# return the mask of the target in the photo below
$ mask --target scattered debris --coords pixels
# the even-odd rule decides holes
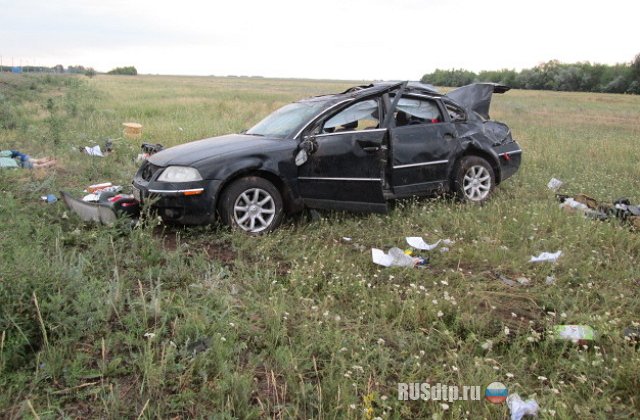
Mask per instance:
[[[53,194],[47,194],[49,195],[42,196],[40,197],[42,201],[49,203],[54,203],[58,201],[58,198]]]
[[[581,345],[594,340],[595,338],[595,332],[592,327],[584,325],[556,325],[553,329],[553,337],[557,339],[570,341],[577,343]]]
[[[531,282],[527,277],[519,277],[515,280],[513,280],[499,273],[495,274],[499,280],[503,283],[511,287],[524,286],[529,286]]]
[[[406,237],[406,242],[412,247],[419,250],[423,250],[430,251],[436,248],[443,240],[439,240],[433,244],[429,244],[424,241],[422,237]]]
[[[87,154],[90,156],[100,157],[104,157],[104,155],[99,145],[96,145],[92,147],[86,146],[80,149],[83,153]]]
[[[85,195],[82,199],[82,201],[89,202],[98,202],[100,199],[100,194],[92,193]]]
[[[104,183],[94,184],[87,187],[84,191],[84,192],[93,193],[106,190],[106,189],[114,186],[111,182],[106,182]]]
[[[560,207],[561,208],[565,210],[570,211],[574,210],[586,212],[589,208],[588,206],[582,203],[577,201],[570,197],[565,199],[565,200],[561,202]]]
[[[545,284],[547,285],[551,285],[555,284],[556,280],[555,276],[551,275],[552,276],[547,276],[545,280]]]
[[[600,203],[595,199],[584,194],[579,194],[574,197],[557,193],[557,197],[560,202],[560,207],[566,211],[573,213],[577,212],[594,219],[603,220],[607,220],[613,217],[628,222],[636,228],[640,228],[640,206],[636,205],[632,205],[628,198],[618,198],[611,204],[606,204]]]
[[[515,281],[510,279],[505,276],[500,274],[498,277],[500,280],[500,281],[509,286],[514,287],[518,285]]]
[[[556,262],[561,255],[562,255],[562,251],[558,250],[560,251],[554,252],[556,253],[543,252],[537,256],[532,256],[529,262]]]
[[[634,326],[630,327],[625,328],[623,333],[624,335],[624,339],[630,342],[635,344],[640,342],[640,327]]]
[[[532,399],[524,401],[521,398],[517,393],[513,393],[515,394],[510,394],[507,398],[507,405],[511,413],[511,420],[519,420],[528,415],[533,416],[537,416],[538,411],[539,407],[538,403]]]
[[[136,161],[140,161],[147,160],[150,156],[163,150],[164,146],[158,143],[156,144],[147,143],[143,143],[141,146],[142,153],[138,154]]]
[[[374,263],[386,267],[394,266],[405,267],[410,267],[423,266],[428,263],[428,259],[421,257],[412,257],[399,248],[393,246],[386,255],[381,249],[373,248],[371,249],[372,259]]]
[[[142,134],[142,128],[143,128],[142,124],[131,122],[126,122],[122,124],[124,128],[123,133],[124,137],[128,139],[137,139],[141,138]]]
[[[111,153],[113,150],[113,139],[109,138],[108,138],[105,140],[104,149],[106,153]]]
[[[548,182],[547,186],[549,189],[555,192],[556,191],[565,183],[559,179],[553,178]]]
[[[61,191],[62,198],[69,209],[78,215],[84,222],[94,222],[109,225],[115,223],[119,216],[125,216],[134,218],[139,215],[140,207],[140,203],[131,195],[117,195],[109,197],[105,197],[97,202],[88,202],[76,199],[66,192]]]

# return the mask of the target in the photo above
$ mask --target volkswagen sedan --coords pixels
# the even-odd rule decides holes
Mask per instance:
[[[135,195],[142,201],[148,201],[165,221],[186,224],[212,223],[219,217],[223,223],[253,234],[268,232],[278,227],[284,216],[306,208],[377,212],[386,212],[390,200],[401,198],[452,192],[464,201],[481,203],[488,199],[495,187],[515,173],[520,166],[522,151],[507,125],[490,119],[489,109],[493,93],[505,93],[509,87],[486,83],[467,85],[443,95],[428,85],[415,82],[383,82],[364,86],[357,86],[340,93],[307,98],[282,107],[245,132],[200,140],[169,148],[153,155],[141,166],[133,181]]]

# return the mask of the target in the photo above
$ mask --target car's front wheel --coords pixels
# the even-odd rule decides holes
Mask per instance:
[[[481,203],[488,199],[494,188],[495,184],[495,174],[493,169],[489,163],[484,159],[478,156],[464,156],[459,162],[455,175],[454,188],[457,195],[461,200],[477,203]]]
[[[228,186],[222,193],[218,207],[220,216],[224,224],[234,228],[238,228],[250,234],[258,234],[272,231],[280,225],[283,217],[283,203],[281,194],[271,182],[261,177],[250,176],[238,179]]]

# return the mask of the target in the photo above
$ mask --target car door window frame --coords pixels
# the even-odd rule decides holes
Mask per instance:
[[[400,126],[396,124],[396,114],[399,110],[397,105],[393,110],[394,116],[391,120],[393,123],[395,128],[402,127],[410,125],[424,125],[439,124],[444,123],[449,121],[446,117],[446,111],[442,103],[436,98],[431,97],[423,95],[412,93],[405,93],[401,96],[400,100],[404,99],[402,98],[409,99],[418,100],[427,102],[435,106],[439,113],[439,117],[436,122],[418,122],[417,120],[415,124],[405,124]]]

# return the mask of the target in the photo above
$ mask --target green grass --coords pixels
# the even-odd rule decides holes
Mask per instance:
[[[219,418],[369,418],[379,417],[507,418],[508,408],[480,402],[452,402],[445,408],[435,401],[397,401],[397,382],[422,382],[484,386],[500,380],[512,391],[539,401],[542,418],[610,418],[631,416],[639,410],[639,351],[623,339],[623,329],[640,321],[639,233],[616,221],[601,223],[562,212],[545,185],[552,176],[565,180],[564,193],[583,192],[606,202],[624,195],[640,203],[637,142],[640,137],[640,96],[516,91],[495,97],[491,116],[509,124],[524,150],[521,172],[498,188],[495,196],[485,207],[467,206],[443,200],[403,201],[386,215],[323,214],[321,221],[290,220],[276,233],[255,239],[217,227],[169,228],[151,223],[131,231],[119,227],[85,226],[72,216],[66,219],[64,205],[40,203],[38,196],[63,189],[78,194],[89,184],[106,181],[128,186],[137,165],[134,161],[141,141],[170,145],[245,129],[275,108],[302,97],[343,90],[353,82],[232,78],[99,76],[92,79],[0,76],[1,109],[12,109],[15,126],[0,130],[0,149],[17,149],[38,157],[56,156],[59,167],[50,171],[0,171],[0,418],[36,417],[167,418],[210,415]],[[404,237],[421,235],[429,242],[445,237],[455,241],[449,253],[432,252],[426,269],[384,269],[371,263],[370,247],[404,246]],[[555,324],[587,324],[600,333],[595,343],[587,348],[552,340],[547,333]],[[115,138],[115,152],[103,160],[78,153],[76,147],[103,143],[105,138]],[[143,140],[122,139],[122,122],[137,121],[144,125]],[[556,265],[527,263],[530,255],[558,250],[565,252]],[[530,287],[508,287],[495,278],[495,273],[531,279]],[[557,279],[552,286],[544,281],[551,274]]]

